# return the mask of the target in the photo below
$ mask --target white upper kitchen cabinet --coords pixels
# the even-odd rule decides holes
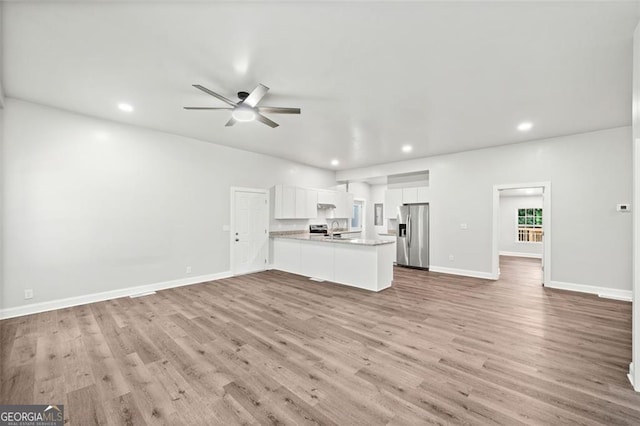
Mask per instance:
[[[318,191],[311,189],[305,189],[306,201],[306,206],[305,210],[306,218],[317,218],[318,214],[318,210],[317,206],[318,202]]]
[[[408,188],[403,188],[402,191],[402,204],[413,204],[418,202],[418,188],[416,187],[412,187]]]
[[[335,205],[336,203],[336,199],[337,193],[336,191],[326,190],[320,190],[318,191],[317,192],[317,203],[322,204],[331,204]]]
[[[274,188],[274,219],[308,219],[317,217],[317,191],[293,186],[283,185],[276,185]]]
[[[295,187],[295,218],[304,217],[307,207],[306,200],[306,190],[303,188]]]
[[[430,187],[426,186],[421,186],[423,187],[417,187],[417,202],[420,203],[425,203],[429,202],[430,194]]]
[[[274,218],[278,219],[295,218],[296,210],[296,188],[292,186],[276,185],[274,188],[274,198],[273,202],[274,208]]]
[[[333,213],[332,217],[341,219],[345,218],[347,219],[351,219],[353,215],[353,207],[354,195],[350,193],[337,191],[336,193],[336,207]]]
[[[388,189],[385,194],[385,200],[384,213],[385,219],[396,219],[397,215],[397,207],[403,204],[403,189]]]
[[[404,204],[427,203],[429,202],[430,187],[426,186],[421,186],[419,187],[413,187],[389,189],[385,192],[385,204],[384,211],[385,219],[396,219],[397,215],[397,207]]]

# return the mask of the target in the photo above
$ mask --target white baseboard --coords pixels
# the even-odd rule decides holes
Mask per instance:
[[[499,255],[502,256],[522,257],[529,258],[533,258],[542,259],[542,254],[532,253],[523,253],[517,252],[503,251],[499,251]]]
[[[634,381],[634,365],[632,361],[629,365],[629,372],[627,375],[629,381],[636,392],[639,390],[635,388]]]
[[[467,270],[451,268],[430,265],[429,270],[433,272],[455,275],[492,280],[498,279],[489,272],[484,272]]]
[[[86,304],[144,293],[206,282],[231,277],[232,275],[230,271],[220,273],[205,275],[139,286],[73,297],[3,309],[0,309],[0,319],[4,319],[27,315]]]
[[[594,294],[598,295],[599,297],[632,302],[632,291],[630,290],[611,289],[611,288],[586,285],[562,282],[552,281],[549,283],[545,283],[545,287],[566,290],[585,293]]]

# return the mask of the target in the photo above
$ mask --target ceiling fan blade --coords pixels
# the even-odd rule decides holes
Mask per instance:
[[[265,96],[269,88],[261,84],[258,84],[244,101],[243,103],[248,105],[254,108],[260,100]]]
[[[237,104],[223,96],[216,93],[200,85],[196,84],[192,86],[228,104],[232,106],[236,106]]]
[[[224,125],[227,127],[229,127],[235,125],[237,121],[235,118],[231,117],[229,121]]]
[[[256,113],[255,120],[258,121],[259,121],[273,128],[277,127],[280,125],[278,124],[266,117],[258,113],[257,115]]]
[[[183,107],[184,109],[189,110],[233,110],[233,108],[223,107]]]
[[[259,107],[257,108],[260,113],[270,113],[291,114],[298,114],[302,113],[300,108],[296,108],[278,107],[262,106],[264,107]]]

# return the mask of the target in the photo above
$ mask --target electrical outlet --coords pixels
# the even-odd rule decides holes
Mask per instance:
[[[468,227],[467,223],[461,223],[460,225],[460,229],[463,230],[467,230],[468,228]]]
[[[192,271],[192,267],[190,266],[186,266],[186,270],[185,272],[186,274],[190,274]]]
[[[451,254],[449,256],[449,261],[454,261],[454,256],[455,255]]]
[[[25,289],[24,292],[24,299],[32,299],[34,296],[33,290],[31,289]]]

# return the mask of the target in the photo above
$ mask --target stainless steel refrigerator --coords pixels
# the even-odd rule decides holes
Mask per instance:
[[[398,207],[397,253],[397,265],[411,267],[429,269],[429,204],[406,204]]]

